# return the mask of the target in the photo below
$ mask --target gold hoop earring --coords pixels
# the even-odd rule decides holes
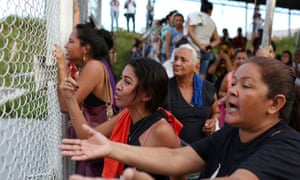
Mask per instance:
[[[85,65],[86,61],[86,58],[84,53],[83,58],[83,62]]]

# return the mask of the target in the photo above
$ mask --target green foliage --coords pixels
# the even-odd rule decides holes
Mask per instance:
[[[288,50],[292,52],[292,53],[295,52],[296,42],[296,37],[297,39],[296,33],[295,35],[288,37],[284,37],[280,39],[276,40],[275,39],[276,51],[277,54],[281,54],[283,52],[281,51]]]
[[[113,65],[113,70],[115,74],[117,80],[118,80],[121,74],[123,69],[130,57],[130,52],[133,42],[134,38],[139,38],[140,40],[142,36],[141,34],[133,33],[125,31],[116,31],[118,32],[114,32],[115,45],[117,53],[117,63]]]
[[[33,57],[36,55],[41,55],[46,54],[46,35],[43,33],[46,33],[46,22],[43,20],[35,18],[21,18],[17,16],[9,16],[0,20],[0,50],[1,48],[0,57],[0,72],[1,78],[5,79],[5,84],[1,85],[9,86],[11,85],[10,76],[18,73],[22,73],[31,72],[33,69]]]
[[[33,118],[42,120],[46,118],[48,112],[47,111],[47,96],[46,91],[42,90],[43,91],[35,92],[30,92],[21,96],[20,98],[10,101],[7,102],[3,105],[1,105],[0,112],[1,117],[4,118],[9,118],[13,117],[17,118],[17,117],[22,118],[26,118],[30,119]]]
[[[11,117],[34,118],[32,117],[38,118],[45,115],[47,109],[46,94],[45,92],[34,92],[35,88],[35,79],[32,77],[28,77],[16,78],[16,75],[23,73],[28,73],[33,71],[34,64],[33,60],[35,56],[46,56],[46,21],[38,18],[31,18],[27,17],[23,18],[16,16],[8,16],[0,20],[0,87],[4,88],[6,87],[13,88],[17,88],[29,90],[28,92],[20,97],[13,100],[10,100],[1,106],[0,111],[1,117]]]

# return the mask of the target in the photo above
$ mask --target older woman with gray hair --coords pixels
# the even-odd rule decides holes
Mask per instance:
[[[174,53],[173,68],[174,77],[169,80],[169,91],[163,107],[172,112],[183,124],[183,128],[179,135],[183,142],[190,143],[194,142],[202,138],[215,132],[216,126],[218,120],[220,116],[220,112],[217,101],[217,92],[213,85],[209,82],[203,79],[197,74],[200,64],[197,52],[192,45],[185,43],[176,48]]]

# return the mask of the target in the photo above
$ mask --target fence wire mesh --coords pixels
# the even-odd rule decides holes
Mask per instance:
[[[52,55],[52,48],[54,43],[59,42],[59,4],[60,0],[0,0],[0,138],[0,180],[16,180],[21,179],[29,180],[36,179],[40,180],[47,179],[63,179],[62,160],[57,147],[60,144],[62,136],[62,116],[59,110],[56,89],[56,68],[54,59]]]

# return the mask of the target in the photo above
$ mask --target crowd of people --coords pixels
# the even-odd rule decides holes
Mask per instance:
[[[104,29],[98,29],[91,18],[86,24],[77,22],[78,16],[74,15],[74,28],[65,47],[65,55],[60,46],[56,45],[53,52],[57,62],[58,94],[61,111],[69,115],[69,137],[63,140],[60,148],[62,156],[70,156],[77,162],[75,176],[70,176],[71,180],[91,180],[95,177],[112,178],[159,180],[169,179],[180,180],[225,177],[229,179],[296,179],[300,177],[298,169],[300,160],[300,49],[295,51],[295,60],[290,50],[283,51],[280,56],[276,56],[276,46],[272,40],[268,49],[260,47],[262,31],[257,29],[257,35],[253,39],[253,48],[247,48],[247,39],[242,32],[242,28],[237,27],[237,35],[231,38],[226,28],[222,29],[223,34],[219,36],[217,26],[212,18],[213,4],[206,0],[202,0],[200,12],[191,12],[186,18],[177,10],[170,11],[162,20],[154,20],[142,39],[134,39],[129,60],[123,70],[119,80],[116,84],[111,66],[115,51],[113,34]],[[128,32],[130,18],[133,23],[132,31],[135,31],[135,1],[127,0],[125,4]],[[115,22],[118,30],[119,0],[111,0],[112,32]],[[78,4],[74,4],[74,13],[78,13]]]

